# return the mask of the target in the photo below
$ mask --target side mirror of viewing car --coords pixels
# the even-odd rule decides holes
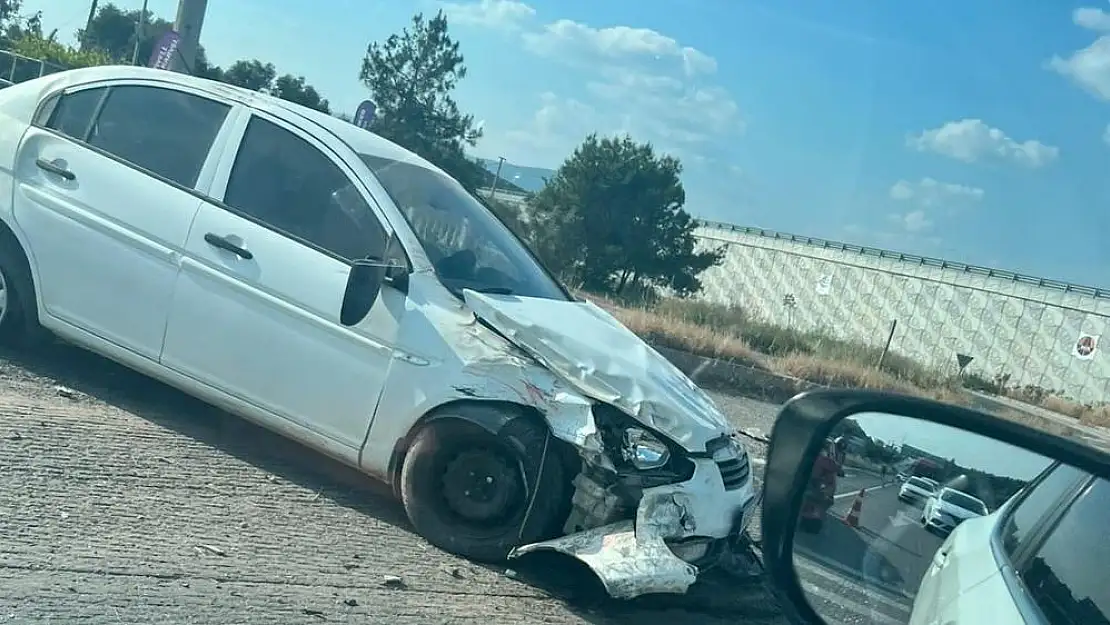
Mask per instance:
[[[402,291],[407,291],[408,269],[395,262],[373,259],[355,260],[349,274],[340,312],[340,323],[345,326],[357,325],[366,317],[377,299],[383,284],[389,284]]]
[[[766,467],[762,524],[764,564],[788,617],[794,623],[970,624],[984,622],[1109,622],[1110,589],[1098,574],[1110,556],[1110,536],[1106,528],[1106,510],[1110,508],[1110,433],[1044,417],[1046,426],[1065,434],[1057,436],[1008,419],[934,401],[886,393],[854,390],[824,390],[798,395],[784,406],[773,428]]]

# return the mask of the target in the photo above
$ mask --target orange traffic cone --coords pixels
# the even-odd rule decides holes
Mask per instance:
[[[854,501],[848,514],[845,518],[845,524],[854,528],[859,528],[859,522],[864,496],[864,489],[861,489]]]

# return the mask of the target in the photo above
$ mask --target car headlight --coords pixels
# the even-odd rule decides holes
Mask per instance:
[[[629,428],[625,430],[622,448],[622,455],[624,459],[638,469],[643,470],[658,468],[666,464],[670,458],[670,452],[667,446],[657,438],[645,430],[638,428]]]

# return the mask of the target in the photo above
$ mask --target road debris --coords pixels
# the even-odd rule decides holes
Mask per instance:
[[[406,586],[405,582],[400,576],[390,575],[384,575],[382,585],[389,588],[405,588]]]
[[[59,396],[64,397],[68,399],[75,400],[79,399],[79,393],[75,390],[65,386],[59,385],[54,387],[55,393]]]
[[[197,546],[198,550],[222,557],[227,557],[227,552],[220,548],[216,546],[203,544]]]

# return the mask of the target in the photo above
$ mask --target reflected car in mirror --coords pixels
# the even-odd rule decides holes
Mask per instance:
[[[1110,534],[1104,516],[1110,508],[1110,457],[1110,431],[1104,441],[1084,444],[985,414],[923,399],[863,391],[827,390],[797,396],[782,409],[772,436],[766,470],[763,524],[765,565],[794,623],[881,623],[885,625],[969,625],[983,623],[1110,624],[1110,589],[1101,574],[1110,556]],[[855,442],[839,464],[846,474],[832,483],[828,506],[820,516],[813,505],[814,481],[827,454],[827,440],[843,436]],[[887,478],[890,465],[907,474],[905,482]],[[912,474],[925,466],[932,479]]]

